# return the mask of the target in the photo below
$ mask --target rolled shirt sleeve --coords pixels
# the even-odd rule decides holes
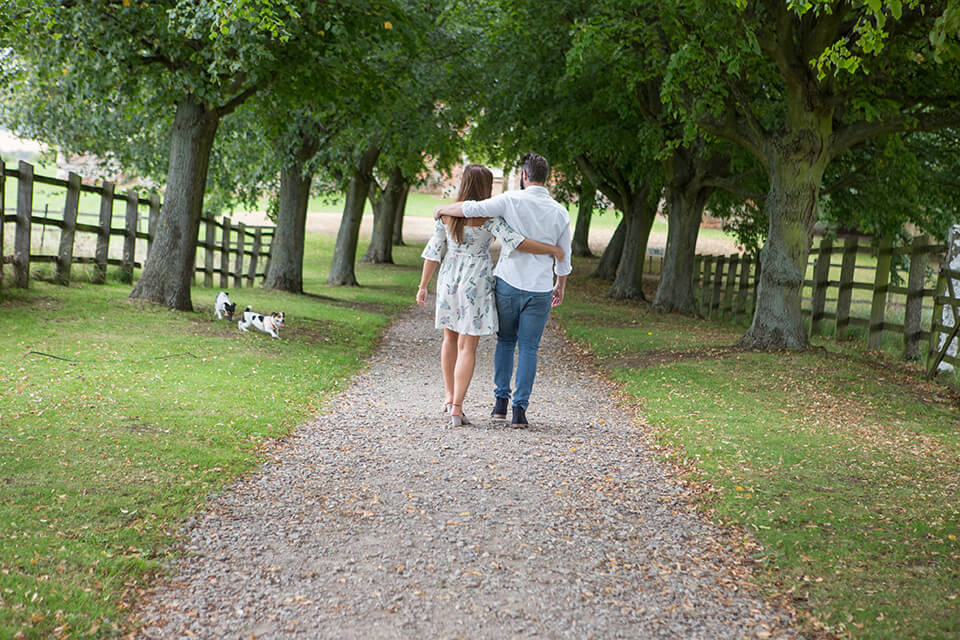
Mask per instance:
[[[572,251],[571,240],[571,233],[569,224],[567,224],[561,234],[561,236],[557,244],[564,252],[564,259],[555,263],[554,272],[557,276],[564,276],[569,275],[572,271],[571,255]]]
[[[446,227],[441,219],[436,220],[433,234],[430,240],[424,249],[421,255],[423,259],[437,262],[441,262],[446,252],[447,244]]]
[[[516,249],[526,238],[512,229],[503,219],[499,218],[491,218],[481,226],[489,232],[500,241],[503,247],[503,251],[507,253]]]

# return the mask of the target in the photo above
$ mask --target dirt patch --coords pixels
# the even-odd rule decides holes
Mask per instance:
[[[334,306],[373,313],[386,316],[391,309],[390,305],[383,303],[378,303],[351,301],[344,300],[320,294],[304,292],[303,296]]]
[[[27,298],[14,295],[2,295],[0,298],[0,309],[21,309],[42,312],[47,312],[56,311],[62,308],[63,304],[61,300],[53,296],[34,296]]]
[[[688,350],[678,351],[663,349],[650,350],[629,358],[619,358],[605,359],[600,361],[601,366],[608,368],[645,368],[689,360],[713,360],[720,359],[735,353],[744,353],[744,349],[734,346],[727,347],[710,347]]]

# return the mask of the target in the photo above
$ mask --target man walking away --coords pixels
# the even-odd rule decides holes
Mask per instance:
[[[508,402],[511,396],[511,379],[513,375],[514,354],[518,353],[511,425],[520,428],[528,426],[526,414],[536,372],[538,348],[550,309],[562,303],[567,278],[571,271],[571,239],[568,211],[552,198],[545,186],[550,167],[544,157],[534,152],[524,155],[521,167],[521,190],[505,192],[485,201],[466,201],[435,207],[435,216],[500,217],[514,230],[524,236],[541,242],[561,246],[565,258],[555,264],[552,256],[527,254],[514,251],[502,251],[494,272],[497,310],[499,315],[499,331],[494,363],[495,371],[495,405],[491,415],[496,419],[505,419]]]

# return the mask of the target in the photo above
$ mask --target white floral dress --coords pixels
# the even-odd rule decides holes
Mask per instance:
[[[463,244],[456,243],[441,220],[436,221],[433,235],[420,257],[440,263],[437,286],[435,324],[436,328],[446,328],[462,334],[482,336],[497,333],[499,326],[494,296],[493,264],[488,247],[495,236],[500,240],[504,251],[512,251],[524,241],[524,237],[513,230],[500,218],[493,218],[476,227],[464,226]]]

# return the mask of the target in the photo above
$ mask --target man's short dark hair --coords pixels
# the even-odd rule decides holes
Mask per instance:
[[[545,183],[550,171],[548,162],[544,157],[536,153],[531,152],[526,154],[523,158],[521,167],[530,182],[539,183]]]

